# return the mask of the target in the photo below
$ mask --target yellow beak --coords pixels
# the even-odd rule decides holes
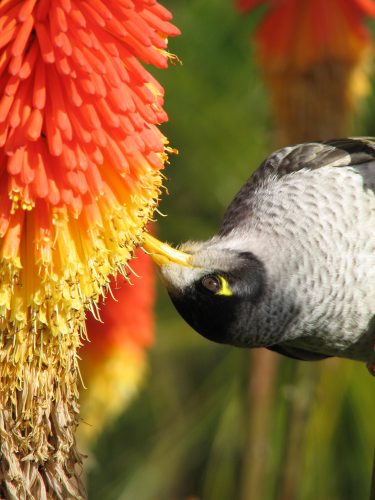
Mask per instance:
[[[191,255],[180,251],[175,249],[167,244],[160,241],[146,232],[143,236],[143,247],[150,255],[154,262],[160,267],[173,263],[189,267],[191,264]]]

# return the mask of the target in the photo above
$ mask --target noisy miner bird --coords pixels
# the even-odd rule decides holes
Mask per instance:
[[[363,137],[302,144],[282,148],[270,155],[240,190],[226,211],[217,235],[205,242],[187,242],[176,250],[146,234],[144,245],[160,268],[162,279],[178,312],[200,334],[213,341],[249,348],[264,347],[290,357],[302,360],[319,360],[332,355],[375,363],[375,325],[375,140]]]

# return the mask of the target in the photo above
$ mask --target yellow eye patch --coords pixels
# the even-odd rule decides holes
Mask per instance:
[[[219,278],[221,282],[221,289],[216,293],[217,295],[228,296],[232,296],[233,294],[233,293],[230,288],[228,282],[221,276],[219,276]]]

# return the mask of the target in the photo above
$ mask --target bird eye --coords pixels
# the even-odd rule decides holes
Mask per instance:
[[[221,281],[219,277],[215,275],[208,275],[204,277],[203,277],[201,281],[203,287],[210,291],[210,292],[217,293],[221,290],[222,285]]]

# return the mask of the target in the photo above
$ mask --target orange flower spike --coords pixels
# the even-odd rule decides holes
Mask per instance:
[[[268,6],[255,34],[258,60],[266,82],[270,90],[272,106],[281,144],[299,142],[348,135],[349,131],[350,116],[360,99],[366,95],[370,88],[368,78],[369,56],[371,52],[371,39],[364,20],[367,16],[375,17],[375,3],[371,0],[280,0],[237,0],[238,7],[245,12],[261,4]]]
[[[238,7],[243,11],[250,10],[262,4],[268,5],[268,9],[258,29],[256,36],[259,45],[260,57],[274,64],[276,60],[290,61],[301,52],[301,56],[295,61],[302,65],[306,65],[329,54],[343,55],[347,57],[361,45],[369,41],[369,34],[363,22],[366,16],[375,17],[375,3],[371,0],[331,0],[327,2],[323,0],[237,0]],[[347,34],[348,38],[342,36],[343,33]],[[302,52],[298,49],[302,46]]]
[[[0,103],[0,122],[9,135],[4,147],[7,153],[15,153],[29,141],[35,141],[46,135],[49,153],[43,157],[43,163],[58,162],[60,169],[79,168],[82,150],[94,164],[101,164],[106,156],[113,159],[113,148],[106,144],[108,137],[121,144],[129,134],[120,125],[122,116],[128,117],[127,111],[138,112],[143,119],[140,129],[147,129],[158,121],[159,97],[146,85],[150,78],[146,70],[133,59],[138,56],[145,62],[161,67],[166,66],[166,36],[178,35],[178,30],[168,22],[170,16],[166,11],[155,8],[155,2],[117,2],[110,8],[98,0],[94,2],[33,2],[29,3],[5,2],[0,10],[0,24],[3,28],[3,34],[0,44],[8,60],[1,66],[0,81],[5,90]],[[159,132],[159,151],[163,149],[163,141]],[[139,131],[132,131],[135,137],[139,136]],[[21,126],[23,133],[14,131]],[[71,205],[70,197],[66,204]],[[119,45],[118,38],[124,43]]]
[[[163,89],[141,64],[166,68],[168,61],[167,38],[180,32],[170,22],[171,14],[154,0],[3,0],[0,4],[0,274],[0,420],[5,422],[4,434],[8,452],[0,469],[0,496],[39,497],[55,494],[58,498],[79,497],[83,491],[73,465],[80,461],[74,447],[74,430],[78,422],[77,387],[78,368],[76,351],[85,332],[84,314],[108,290],[110,274],[116,275],[130,258],[158,201],[162,179],[161,172],[168,152],[167,141],[157,126],[168,118],[163,109]],[[55,415],[69,415],[68,423]],[[46,423],[42,430],[34,431],[41,422]],[[55,434],[51,448],[51,428]],[[56,468],[56,456],[62,465]]]

